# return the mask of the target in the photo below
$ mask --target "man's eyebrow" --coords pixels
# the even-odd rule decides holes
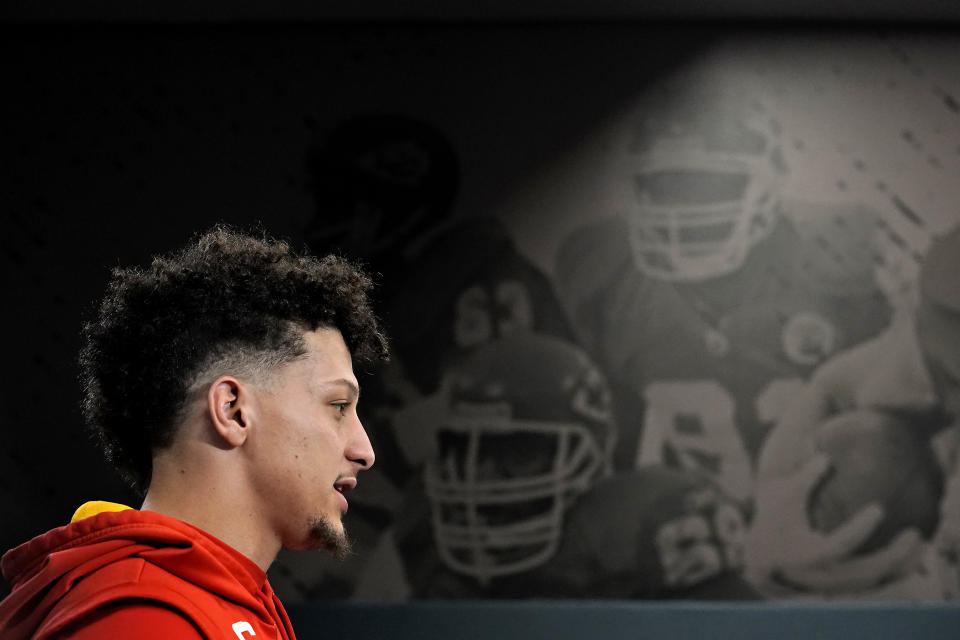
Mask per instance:
[[[330,387],[341,386],[346,386],[355,398],[360,396],[360,390],[356,383],[349,379],[343,378],[338,378],[340,379],[329,380],[317,383],[312,386],[316,392],[321,393]]]

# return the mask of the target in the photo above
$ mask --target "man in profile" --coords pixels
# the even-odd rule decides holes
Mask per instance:
[[[356,486],[358,473],[374,464],[374,452],[356,411],[359,389],[352,361],[386,359],[389,349],[368,301],[371,279],[347,262],[332,256],[321,259],[296,254],[283,242],[216,227],[180,251],[155,258],[148,267],[115,270],[97,317],[85,325],[81,361],[85,418],[113,465],[145,498],[140,510],[105,502],[85,503],[67,526],[54,529],[5,554],[1,569],[14,590],[0,606],[0,636],[7,638],[295,638],[290,622],[265,573],[280,549],[324,548],[341,555],[350,549],[341,519],[348,509],[346,494]]]

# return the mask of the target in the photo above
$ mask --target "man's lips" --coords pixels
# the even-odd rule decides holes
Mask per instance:
[[[348,510],[348,503],[345,494],[353,490],[356,486],[357,482],[355,478],[349,477],[351,478],[341,478],[337,480],[334,485],[335,490],[339,493],[339,497],[341,501],[341,510],[342,514],[346,514]]]

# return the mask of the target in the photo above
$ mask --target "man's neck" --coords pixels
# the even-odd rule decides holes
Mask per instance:
[[[141,509],[154,512],[177,519],[199,528],[229,545],[250,559],[266,573],[281,547],[279,538],[270,532],[265,515],[259,512],[255,505],[244,499],[246,492],[229,478],[215,474],[208,465],[203,471],[192,472],[189,465],[178,464],[172,469],[167,469],[163,462],[155,459],[153,477]],[[219,478],[213,483],[210,478]]]

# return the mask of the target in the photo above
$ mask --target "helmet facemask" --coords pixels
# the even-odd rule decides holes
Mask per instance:
[[[442,561],[453,571],[472,577],[484,584],[496,577],[520,573],[547,562],[558,549],[566,510],[600,478],[609,475],[616,432],[612,416],[610,391],[602,375],[578,346],[556,338],[528,332],[517,332],[482,346],[449,372],[449,400],[444,420],[436,435],[436,455],[425,468],[426,493],[431,503],[434,537]]]
[[[445,564],[484,583],[491,578],[525,571],[544,563],[556,552],[561,533],[563,515],[569,503],[589,488],[604,468],[604,456],[592,432],[581,424],[511,419],[509,406],[502,404],[477,405],[460,404],[439,435],[439,456],[426,470],[427,493],[433,504],[433,526],[438,549]]]
[[[778,200],[779,182],[784,169],[778,148],[773,144],[775,127],[739,119],[729,123],[730,114],[720,113],[717,117],[651,131],[650,125],[642,128],[640,140],[629,153],[626,179],[630,186],[627,209],[630,243],[638,267],[650,277],[670,281],[697,281],[721,276],[737,270],[745,261],[750,249],[772,232],[779,206]]]

